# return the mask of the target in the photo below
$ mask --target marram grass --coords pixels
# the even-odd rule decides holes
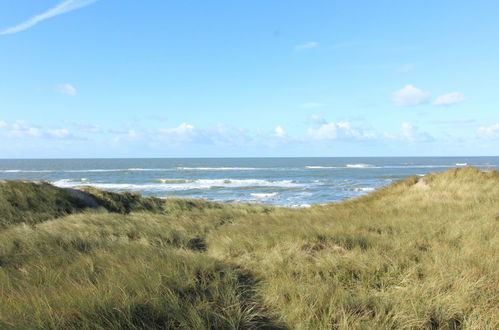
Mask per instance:
[[[495,171],[484,172],[473,168],[463,168],[418,178],[412,177],[357,199],[297,210],[259,205],[227,205],[194,200],[143,198],[137,195],[109,193],[87,188],[78,191],[64,190],[45,184],[21,182],[0,182],[0,328],[15,329],[398,329],[499,329],[499,173]]]

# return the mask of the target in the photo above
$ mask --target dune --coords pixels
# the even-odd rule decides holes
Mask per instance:
[[[59,188],[46,183],[10,181],[0,183],[0,328],[103,329],[209,328],[216,329],[347,329],[364,328],[493,329],[499,327],[499,311],[497,300],[499,293],[499,172],[460,167],[442,173],[410,177],[351,200],[299,209],[247,204],[228,205],[201,200],[145,198],[133,193],[115,193],[82,186],[77,189]]]

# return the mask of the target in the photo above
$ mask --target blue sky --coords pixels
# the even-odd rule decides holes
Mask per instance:
[[[0,1],[0,158],[126,157],[230,157],[253,156],[404,156],[499,155],[499,1],[302,1],[287,0],[215,1],[17,0]]]

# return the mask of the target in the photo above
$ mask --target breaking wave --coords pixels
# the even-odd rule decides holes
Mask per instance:
[[[272,192],[274,193],[251,193],[250,195],[253,197],[261,199],[265,199],[277,196],[279,194],[276,192]]]
[[[374,165],[366,164],[347,164],[346,167],[349,168],[371,168],[375,167]]]
[[[177,167],[176,169],[180,171],[233,171],[241,171],[260,170],[268,170],[268,168],[264,168],[244,167]]]
[[[272,181],[256,179],[244,179],[240,180],[236,179],[210,179],[188,180],[170,180],[166,179],[154,184],[142,184],[120,183],[105,183],[85,182],[86,185],[105,190],[132,191],[172,191],[181,190],[204,189],[209,189],[219,187],[235,188],[256,187],[275,187],[286,188],[301,187],[305,184],[297,183],[291,180],[286,180]],[[72,179],[60,179],[51,183],[58,187],[69,188],[83,185],[81,181],[76,181]]]

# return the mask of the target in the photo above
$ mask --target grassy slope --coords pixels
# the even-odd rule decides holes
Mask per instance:
[[[0,327],[63,328],[312,328],[449,328],[494,329],[499,327],[498,289],[499,285],[499,173],[466,168],[426,176],[423,180],[413,177],[357,199],[299,210],[240,205],[232,206],[199,201],[143,199],[135,195],[121,195],[86,189],[101,209],[87,208],[79,200],[40,196],[63,196],[64,192],[47,185],[39,190],[27,183],[0,183],[0,294]],[[21,196],[24,187],[32,193]],[[37,200],[45,200],[44,204],[37,206]]]
[[[30,224],[34,224],[58,217],[68,214],[82,211],[85,207],[85,203],[69,192],[65,190],[57,188],[47,183],[39,183],[16,181],[8,181],[0,184],[0,228],[4,228],[10,225],[22,222]]]

